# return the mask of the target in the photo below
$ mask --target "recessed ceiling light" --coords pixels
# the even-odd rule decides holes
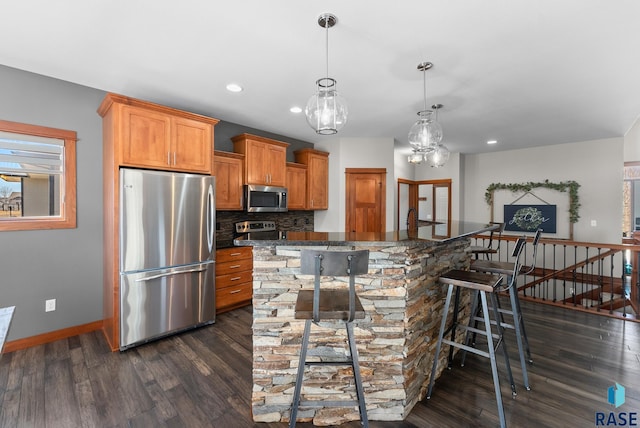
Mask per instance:
[[[294,106],[290,108],[290,112],[297,114],[301,113],[302,111],[302,109],[301,108],[297,106]]]
[[[244,89],[238,84],[234,83],[229,83],[231,84],[227,84],[226,89],[231,92],[240,92]]]
[[[486,142],[490,145],[497,144],[497,140],[490,140]]]

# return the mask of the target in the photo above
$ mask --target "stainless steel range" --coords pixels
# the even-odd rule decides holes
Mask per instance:
[[[235,233],[237,238],[241,236],[249,240],[281,240],[286,239],[286,232],[277,230],[274,221],[243,221],[241,222],[235,223]]]

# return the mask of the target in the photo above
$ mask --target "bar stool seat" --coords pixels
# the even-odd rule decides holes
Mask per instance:
[[[319,318],[325,320],[339,320],[346,321],[349,316],[349,290],[324,290],[320,293],[319,304]],[[313,308],[314,290],[302,290],[298,292],[298,297],[296,302],[294,319],[313,319]],[[356,295],[355,304],[355,310],[354,319],[364,319],[365,313],[361,302]]]
[[[368,428],[368,418],[352,322],[365,317],[365,312],[360,300],[355,292],[355,276],[368,273],[369,250],[344,251],[301,250],[301,274],[314,274],[314,290],[299,290],[295,308],[294,319],[305,319],[305,324],[290,418],[290,428],[295,427],[298,407],[358,407],[362,426]],[[305,368],[313,365],[348,366],[352,368],[355,385],[357,400],[300,400]],[[321,321],[336,321],[343,322],[346,329],[349,349],[349,354],[345,359],[333,360],[307,361],[306,357],[310,336],[311,325]],[[321,289],[320,276],[349,277],[349,289]]]
[[[492,323],[489,317],[489,306],[487,302],[487,294],[490,296],[494,318],[499,319],[499,314],[497,310],[497,295],[496,291],[503,281],[503,276],[478,272],[458,270],[451,270],[440,276],[439,282],[448,287],[432,368],[430,381],[427,394],[427,399],[431,398],[440,351],[443,343],[450,345],[448,364],[450,368],[453,357],[453,349],[456,348],[482,356],[490,360],[494,386],[501,428],[506,426],[495,351],[498,347],[502,348],[506,367],[513,395],[515,398],[516,392],[506,347],[503,338],[504,329],[501,322]],[[473,290],[480,296],[483,311],[484,325],[484,330],[477,329],[470,325],[465,326],[458,323],[458,315],[460,291],[461,287]],[[455,341],[456,331],[459,328],[467,331],[467,336],[470,332],[486,336],[487,340],[487,351],[469,345],[467,340],[464,344]],[[446,330],[447,317],[451,303],[454,287],[456,292],[454,301],[453,320],[450,328]],[[443,338],[451,331],[451,340]],[[497,333],[492,332],[493,325],[496,327]]]

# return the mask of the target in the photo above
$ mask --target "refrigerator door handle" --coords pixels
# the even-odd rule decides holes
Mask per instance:
[[[181,274],[187,273],[202,272],[206,270],[207,268],[205,265],[204,267],[185,270],[175,271],[151,276],[137,279],[136,278],[135,282],[143,282],[165,277]]]
[[[215,209],[214,205],[215,203],[213,185],[210,183],[207,195],[207,222],[206,220],[207,228],[207,236],[208,248],[210,254],[213,250],[214,241],[215,219]]]

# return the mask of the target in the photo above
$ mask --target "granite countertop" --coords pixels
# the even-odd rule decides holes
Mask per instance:
[[[227,248],[234,247],[234,243],[232,239],[224,240],[220,240],[216,239],[216,249],[223,249]]]
[[[497,228],[497,225],[484,223],[455,221],[450,223],[437,223],[419,227],[414,230],[405,230],[381,233],[362,232],[358,233],[334,232],[288,232],[280,234],[280,239],[256,239],[244,237],[238,237],[232,242],[237,246],[294,245],[375,245],[379,243],[385,244],[402,242],[431,243],[445,242],[470,236]]]

